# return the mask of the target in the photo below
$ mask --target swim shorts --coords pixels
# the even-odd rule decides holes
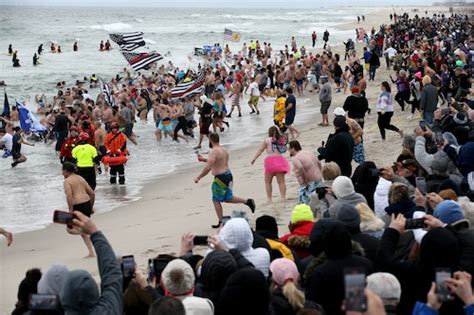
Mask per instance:
[[[296,85],[298,86],[302,86],[304,82],[304,80],[303,79],[300,79],[296,80]]]
[[[174,131],[174,128],[171,120],[167,119],[163,120],[161,120],[159,124],[158,128],[164,132],[166,132],[170,133]]]
[[[81,204],[73,205],[73,209],[74,211],[78,211],[89,217],[92,215],[92,205],[90,201],[90,200]]]
[[[233,197],[232,184],[233,186],[233,177],[231,171],[226,171],[226,172],[215,176],[211,186],[212,192],[212,198],[213,202],[223,202],[230,201]]]
[[[251,105],[256,106],[258,105],[259,99],[261,97],[257,96],[251,96],[248,103]]]
[[[310,200],[311,193],[317,189],[315,188],[322,187],[322,182],[320,181],[312,181],[314,182],[310,182],[307,186],[301,186],[299,189],[299,202],[302,203],[309,204]]]
[[[323,114],[327,114],[328,112],[328,110],[331,104],[331,101],[326,101],[321,103],[320,113]]]

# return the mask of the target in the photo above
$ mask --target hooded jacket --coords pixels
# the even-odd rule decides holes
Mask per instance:
[[[111,246],[101,231],[99,231],[91,235],[91,240],[97,254],[98,264],[101,281],[101,292],[100,294],[96,283],[90,274],[84,270],[76,270],[69,272],[59,295],[60,301],[65,311],[65,315],[122,315],[122,271]]]
[[[337,163],[340,168],[342,175],[350,177],[352,173],[352,167],[351,162],[353,158],[353,152],[355,143],[353,138],[351,134],[347,130],[343,129],[339,129],[333,134],[329,136],[326,146],[318,149],[319,153],[320,153],[319,160],[323,159],[327,162],[333,162]]]
[[[38,294],[46,294],[59,295],[60,292],[69,272],[68,268],[64,265],[53,264],[49,268],[43,275],[38,283]]]
[[[246,268],[238,271],[231,275],[226,282],[225,285],[220,294],[219,302],[216,308],[216,315],[240,315],[244,314],[249,315],[265,315],[269,314],[270,294],[268,285],[265,276],[259,271],[253,268]]]
[[[271,291],[271,315],[296,315],[297,313],[289,303],[286,297],[284,296],[281,287]],[[313,309],[318,311],[322,314],[325,314],[323,308],[319,305],[312,301],[305,299],[304,309]]]
[[[341,310],[342,302],[344,298],[344,268],[361,268],[367,275],[372,273],[372,263],[366,258],[352,254],[352,247],[351,236],[343,223],[330,219],[323,219],[316,222],[310,235],[311,243],[311,254],[316,257],[323,253],[327,256],[327,261],[315,268],[310,279],[307,290],[306,298],[321,305],[327,313],[332,315],[345,314]]]
[[[292,250],[295,251],[298,257],[302,259],[310,255],[309,246],[310,242],[309,237],[311,231],[315,223],[311,221],[301,221],[292,225],[294,226],[291,231],[280,238],[280,240]]]
[[[226,223],[219,233],[219,237],[229,249],[236,249],[250,262],[267,277],[269,276],[270,255],[267,249],[261,248],[252,249],[253,238],[253,234],[247,221],[242,218],[233,218]]]
[[[397,308],[399,314],[411,314],[416,302],[421,301],[425,302],[432,282],[435,278],[435,268],[450,268],[452,272],[459,270],[458,247],[458,243],[455,236],[448,229],[442,228],[436,228],[430,231],[424,236],[420,245],[420,250],[419,261],[402,260],[396,257],[395,251],[400,235],[398,231],[392,228],[388,228],[383,235],[377,257],[377,266],[381,271],[391,273],[396,276],[400,282],[402,291],[400,302]],[[463,314],[462,305],[458,299],[453,301],[444,303],[440,310],[440,314]]]
[[[196,285],[195,295],[202,297],[208,298],[215,304],[217,304],[220,293],[226,282],[229,277],[238,270],[238,266],[233,256],[229,252],[223,251],[213,251],[206,256],[202,264],[200,276]]]

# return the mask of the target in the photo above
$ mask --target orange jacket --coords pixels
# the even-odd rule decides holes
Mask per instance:
[[[126,135],[121,132],[119,132],[116,134],[110,132],[106,135],[105,140],[105,146],[108,152],[109,150],[111,154],[120,155],[126,155],[128,151],[127,150],[126,143],[127,139]]]

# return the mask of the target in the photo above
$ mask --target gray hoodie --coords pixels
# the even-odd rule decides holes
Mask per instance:
[[[332,99],[332,91],[331,84],[328,82],[326,82],[323,86],[320,92],[319,99],[321,103],[324,102],[330,102]]]
[[[101,281],[101,294],[100,294],[96,283],[90,274],[84,270],[76,270],[69,272],[65,282],[60,293],[60,301],[65,311],[65,315],[122,315],[122,274],[121,269],[112,248],[102,232],[99,231],[91,235],[91,240],[97,254],[98,264]]]

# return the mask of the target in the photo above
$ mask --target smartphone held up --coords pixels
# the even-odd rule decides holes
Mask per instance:
[[[78,218],[77,217],[74,213],[66,211],[56,210],[55,209],[53,216],[53,222],[55,223],[68,225],[72,225],[74,219]]]

